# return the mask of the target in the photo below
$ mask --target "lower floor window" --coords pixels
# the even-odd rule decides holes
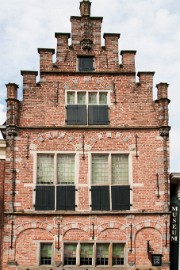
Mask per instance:
[[[80,265],[92,265],[93,261],[93,244],[81,244],[80,253]]]
[[[76,252],[77,244],[65,244],[64,249],[64,264],[67,265],[76,265]]]
[[[96,265],[109,266],[124,265],[124,251],[125,245],[122,243],[95,243],[97,244],[89,243],[67,243],[65,244],[64,245],[64,265],[82,265],[80,266],[87,265]]]
[[[108,259],[109,257],[109,244],[97,244],[96,249],[96,265],[109,265]]]
[[[116,244],[118,243],[114,244],[113,245],[112,260],[112,265],[124,265],[124,246],[121,244]]]
[[[40,250],[40,265],[51,265],[52,263],[52,244],[50,243],[41,243]]]

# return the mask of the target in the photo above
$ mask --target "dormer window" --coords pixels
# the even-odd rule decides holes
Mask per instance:
[[[84,56],[86,57],[82,56],[84,57],[78,57],[78,71],[81,72],[93,72],[94,70],[94,57],[90,57]]]

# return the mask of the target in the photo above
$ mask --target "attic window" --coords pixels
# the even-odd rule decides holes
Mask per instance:
[[[78,71],[83,72],[90,72],[94,71],[94,65],[93,67],[94,59],[93,57],[78,57]]]

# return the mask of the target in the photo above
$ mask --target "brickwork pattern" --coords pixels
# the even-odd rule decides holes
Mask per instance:
[[[4,206],[3,208],[4,204],[4,186],[5,170],[5,161],[4,159],[0,159],[0,269],[3,269],[1,268],[2,266],[2,251],[3,235],[3,216]]]
[[[40,56],[40,81],[36,83],[37,71],[22,71],[23,81],[23,100],[18,102],[17,95],[18,86],[14,84],[7,84],[7,155],[5,167],[5,213],[3,249],[3,270],[30,270],[44,269],[39,265],[40,242],[53,243],[52,266],[46,266],[46,269],[66,269],[62,264],[64,243],[73,241],[77,243],[115,243],[120,242],[125,244],[125,265],[117,268],[127,270],[134,269],[153,269],[169,270],[169,178],[168,174],[169,158],[168,93],[168,84],[164,83],[157,84],[157,99],[153,101],[153,80],[154,72],[138,72],[139,81],[136,81],[135,64],[135,51],[121,51],[121,64],[119,64],[118,45],[119,34],[104,33],[105,46],[101,46],[101,31],[102,17],[90,17],[90,1],[81,1],[81,16],[71,16],[72,33],[56,33],[57,45],[55,63],[52,59],[55,49],[39,48],[38,52]],[[35,206],[37,166],[37,153],[74,153],[76,158],[75,203],[75,211],[36,211]],[[130,210],[114,211],[92,211],[91,204],[91,153],[127,153],[129,157]],[[67,124],[66,95],[67,90],[88,92],[107,91],[110,98],[108,105],[109,125],[86,125],[80,126]],[[85,73],[78,71],[78,56],[94,57],[94,71]],[[147,240],[149,240],[155,254],[162,254],[163,265],[159,268],[153,267],[147,249]],[[88,49],[83,49],[83,40],[90,41]],[[106,267],[107,270],[114,269],[114,267]],[[67,42],[71,36],[71,45]],[[58,225],[60,232],[58,240]]]

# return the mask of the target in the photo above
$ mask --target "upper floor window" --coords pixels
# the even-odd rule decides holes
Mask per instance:
[[[94,71],[94,58],[90,56],[90,57],[85,56],[82,56],[77,58],[78,60],[78,71],[83,72],[90,72]]]
[[[37,177],[36,192],[36,196],[35,209],[38,210],[75,210],[75,154],[48,154],[37,154]]]
[[[97,91],[99,92],[93,91],[67,91],[66,95],[67,113],[67,124],[72,125],[108,125],[109,123],[108,109],[109,97],[109,93],[106,91]]]
[[[129,158],[128,154],[92,154],[91,177],[91,184],[92,182],[91,190],[92,210],[130,210],[130,196],[129,173]]]

